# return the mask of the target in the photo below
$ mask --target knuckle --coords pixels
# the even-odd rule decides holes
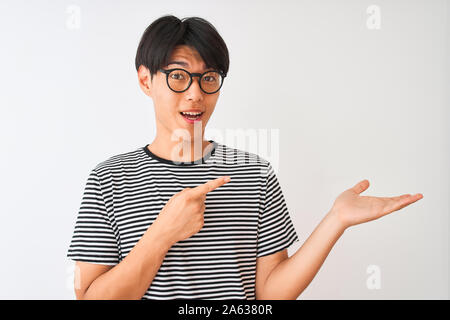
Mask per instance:
[[[188,192],[185,192],[184,194],[184,198],[188,200],[190,200],[194,197],[192,197],[192,193]]]

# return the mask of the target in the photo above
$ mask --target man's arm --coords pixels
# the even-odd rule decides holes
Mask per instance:
[[[79,287],[75,286],[77,299],[106,299],[110,300],[117,299],[141,299],[149,287],[162,263],[166,254],[173,244],[172,240],[167,237],[164,230],[158,220],[155,220],[127,256],[119,264],[108,270],[108,267],[103,266],[103,273],[100,265],[98,269],[100,274],[92,282],[92,264],[79,264],[80,268],[75,277],[75,282]],[[76,278],[81,276],[81,280]]]
[[[341,193],[335,201],[332,208],[299,250],[292,256],[276,265],[265,282],[260,299],[296,299],[310,283],[320,268],[329,253],[336,242],[348,227],[374,220],[401,209],[423,198],[422,194],[418,193],[414,195],[409,194],[393,197],[383,197],[361,196],[360,194],[369,187],[369,181],[365,179]]]
[[[75,278],[75,288],[78,282],[83,289],[76,291],[77,296],[86,299],[141,299],[152,282],[170,248],[178,241],[186,239],[199,232],[204,224],[204,215],[206,194],[230,181],[229,176],[223,176],[192,188],[186,188],[172,196],[162,209],[157,218],[147,230],[123,261],[110,269],[106,266],[94,266],[87,264],[80,264],[81,268],[85,267],[85,274],[83,279],[83,270],[79,270],[81,281]]]
[[[256,261],[256,269],[255,290],[256,300],[263,294],[263,289],[266,281],[269,275],[276,266],[283,261],[288,258],[288,254],[287,249],[285,249],[269,255],[258,257]]]
[[[269,300],[295,300],[309,284],[317,273],[334,245],[339,238],[344,233],[345,227],[331,210],[321,222],[297,252],[290,257],[277,264],[269,274],[262,289],[260,294],[256,299]]]

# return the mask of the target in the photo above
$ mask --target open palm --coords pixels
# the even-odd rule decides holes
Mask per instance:
[[[333,205],[333,209],[338,216],[340,221],[343,223],[345,228],[362,223],[377,219],[392,212],[399,210],[418,200],[423,198],[423,195],[419,193],[414,195],[406,194],[395,197],[383,197],[361,196],[360,194],[369,187],[369,180],[363,180],[353,187],[340,194],[336,199]]]

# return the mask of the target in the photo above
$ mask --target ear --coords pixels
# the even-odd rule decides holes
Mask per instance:
[[[141,89],[144,93],[150,97],[152,97],[152,81],[150,77],[150,70],[143,65],[140,65],[137,72],[138,76],[138,81]]]

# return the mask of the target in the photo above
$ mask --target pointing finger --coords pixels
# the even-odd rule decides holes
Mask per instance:
[[[213,180],[211,180],[207,182],[191,189],[193,191],[198,194],[205,194],[212,191],[230,181],[230,177],[228,176],[224,176]]]

